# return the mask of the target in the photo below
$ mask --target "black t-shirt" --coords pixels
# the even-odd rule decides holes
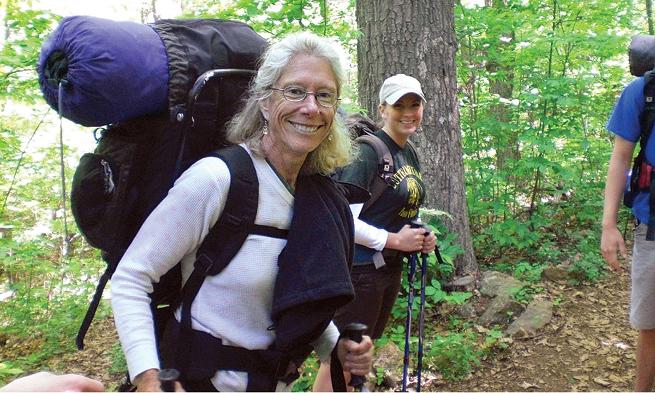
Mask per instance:
[[[425,186],[422,179],[418,157],[408,142],[403,149],[399,146],[381,129],[374,133],[388,146],[394,161],[394,174],[391,179],[390,185],[370,207],[360,213],[359,218],[370,225],[395,233],[418,216],[419,209],[425,198]],[[373,148],[361,142],[359,155],[357,159],[340,173],[339,179],[370,190],[375,179],[378,175],[378,158]],[[356,264],[365,264],[372,263],[372,258],[375,250],[356,244],[354,262]]]

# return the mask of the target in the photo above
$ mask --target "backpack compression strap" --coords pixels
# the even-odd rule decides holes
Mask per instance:
[[[388,186],[394,170],[394,164],[393,157],[387,145],[378,137],[373,134],[366,133],[355,139],[355,141],[359,143],[365,143],[374,149],[378,159],[378,175],[372,185],[371,196],[362,208],[362,212],[369,208],[381,195]]]
[[[644,90],[645,106],[640,116],[641,135],[640,140],[640,150],[638,154],[643,162],[645,158],[646,147],[650,137],[655,120],[655,70],[651,70],[644,74],[645,85]],[[655,182],[651,181],[649,193],[649,213],[648,228],[646,236],[646,240],[655,240]]]

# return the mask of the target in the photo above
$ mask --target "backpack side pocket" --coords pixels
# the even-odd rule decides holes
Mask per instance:
[[[132,182],[131,178],[135,175],[133,168],[138,148],[138,142],[130,139],[114,135],[110,133],[101,139],[94,153],[88,153],[83,155],[73,177],[71,195],[71,209],[77,225],[89,244],[106,252],[116,252],[120,247],[124,247],[120,234],[124,232],[122,225],[124,214],[129,214],[134,205],[134,201],[130,201],[129,186]]]

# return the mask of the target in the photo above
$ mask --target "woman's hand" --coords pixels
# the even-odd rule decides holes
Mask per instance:
[[[0,389],[3,392],[34,392],[38,391],[57,392],[104,392],[104,385],[99,381],[80,375],[75,374],[57,375],[47,372],[39,372],[34,374],[17,379]]]
[[[162,391],[160,382],[158,376],[160,370],[154,369],[150,369],[143,372],[136,377],[133,382],[137,388],[137,392],[155,392]],[[183,392],[185,391],[179,381],[175,381],[175,392]]]
[[[404,225],[397,233],[389,232],[387,242],[384,248],[388,248],[408,252],[413,252],[421,250],[424,246],[425,234],[426,230],[423,228],[413,228],[409,225]]]
[[[436,246],[436,236],[433,232],[429,232],[428,234],[424,236],[423,246],[421,250],[422,253],[427,254],[433,252]]]
[[[344,372],[349,372],[356,375],[365,376],[371,371],[373,355],[373,343],[369,336],[363,336],[361,342],[357,343],[349,339],[342,339],[338,341],[337,355],[342,365]]]

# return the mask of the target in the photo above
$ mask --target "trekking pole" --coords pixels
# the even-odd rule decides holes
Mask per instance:
[[[175,383],[179,378],[180,374],[178,370],[174,369],[163,369],[159,371],[158,376],[160,383],[161,390],[164,392],[175,392]]]
[[[409,350],[411,330],[412,309],[414,293],[413,285],[415,276],[417,260],[416,252],[409,255],[408,285],[408,301],[407,316],[405,326],[405,343],[403,363],[402,391],[407,391],[407,383],[409,360]]]
[[[361,323],[354,322],[347,325],[344,330],[343,335],[349,339],[358,343],[362,342],[363,336],[362,338],[363,333],[367,328],[367,326]],[[351,379],[348,385],[353,387],[354,391],[362,392],[366,392],[368,391],[365,386],[366,378],[365,376],[351,375]]]
[[[426,288],[427,262],[428,258],[428,254],[424,253],[421,253],[421,281],[420,304],[419,312],[418,333],[418,349],[417,372],[417,392],[421,392],[421,383],[422,369],[423,351],[424,329],[425,294]],[[427,231],[426,235],[430,233]]]

